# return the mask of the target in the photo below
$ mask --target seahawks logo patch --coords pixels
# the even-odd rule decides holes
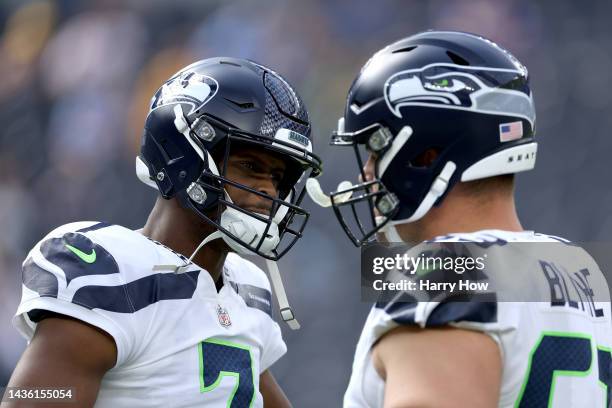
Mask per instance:
[[[401,108],[407,106],[425,106],[439,108],[470,110],[484,113],[523,117],[533,125],[535,118],[532,96],[528,90],[526,79],[526,70],[478,67],[474,67],[450,64],[432,64],[420,69],[401,71],[391,76],[385,83],[384,95],[386,103],[395,116],[402,118]]]
[[[200,109],[214,97],[218,90],[218,83],[214,78],[191,71],[185,71],[167,81],[156,94],[152,104],[151,109],[177,102],[191,104],[191,108],[187,116]]]
[[[84,234],[72,232],[68,232],[60,238],[51,238],[41,243],[40,250],[45,259],[62,269],[66,278],[66,284],[69,284],[72,280],[82,276],[95,275],[119,274],[119,268],[115,260],[111,254],[101,246],[93,242]]]

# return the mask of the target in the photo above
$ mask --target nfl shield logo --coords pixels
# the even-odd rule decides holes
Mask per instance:
[[[218,304],[217,307],[218,322],[224,327],[228,327],[231,326],[231,322],[229,314],[225,308]]]

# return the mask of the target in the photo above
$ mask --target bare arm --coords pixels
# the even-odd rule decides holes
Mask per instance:
[[[112,337],[105,332],[81,321],[57,315],[57,317],[50,317],[39,322],[32,340],[21,357],[9,381],[8,387],[37,387],[74,388],[78,407],[92,407],[96,400],[101,380],[105,373],[114,366],[117,354],[115,342]],[[7,408],[41,407],[40,403],[23,401],[16,403],[6,404]],[[74,400],[65,404],[53,403],[54,407],[75,408]]]
[[[384,408],[469,407],[473,408],[498,407],[502,365],[499,348],[493,339],[483,333],[452,328],[426,329],[403,327],[391,331],[376,344],[373,350],[373,360],[377,371],[385,381]]]
[[[260,392],[263,396],[264,406],[267,408],[291,408],[291,404],[282,390],[269,370],[265,370],[260,376],[260,383],[259,381]]]

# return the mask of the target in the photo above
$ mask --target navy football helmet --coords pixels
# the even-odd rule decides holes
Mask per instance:
[[[305,106],[293,88],[278,74],[266,67],[247,60],[232,58],[212,58],[193,63],[178,72],[165,82],[152,99],[143,134],[141,152],[137,159],[137,174],[142,181],[158,190],[164,199],[177,197],[183,206],[192,210],[219,231],[210,239],[221,238],[236,252],[244,254],[257,254],[271,260],[277,260],[287,252],[301,236],[309,215],[300,205],[304,192],[303,183],[305,178],[317,176],[321,171],[321,160],[312,152],[311,127]],[[287,167],[278,187],[279,195],[274,197],[226,178],[225,169],[232,147],[237,145],[265,149],[283,158]],[[225,190],[228,184],[268,200],[270,211],[269,215],[252,212],[235,204]]]
[[[383,228],[420,219],[434,206],[438,205],[456,183],[530,170],[534,167],[537,145],[534,140],[535,126],[535,111],[526,68],[507,51],[488,39],[469,33],[445,31],[427,31],[398,41],[377,52],[363,67],[350,88],[344,115],[332,137],[331,145],[351,146],[355,151],[362,178],[360,183],[351,187],[344,186],[329,197],[337,217],[351,240],[357,245],[367,241]],[[362,157],[364,153],[375,154],[375,180],[365,180]],[[416,160],[432,148],[438,155],[430,165],[424,166]],[[356,210],[356,205],[366,203],[366,217]],[[318,201],[324,204],[325,198],[319,194]]]

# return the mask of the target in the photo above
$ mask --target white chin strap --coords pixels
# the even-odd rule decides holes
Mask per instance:
[[[331,197],[325,194],[322,189],[319,181],[313,178],[308,178],[306,182],[306,189],[308,194],[313,201],[320,206],[326,208],[332,205]],[[348,192],[339,194],[335,199],[336,203],[341,203],[349,200],[352,195],[352,192]],[[341,192],[349,189],[353,187],[352,183],[349,181],[341,181],[336,190],[337,192]]]
[[[388,242],[403,242],[403,241],[397,230],[396,226],[399,225],[413,222],[422,218],[432,207],[439,197],[444,194],[448,187],[449,181],[456,169],[455,163],[451,161],[448,161],[438,176],[432,184],[429,191],[412,216],[406,219],[398,220],[390,220],[380,231]],[[384,218],[379,216],[375,218],[378,225],[383,222]]]
[[[262,236],[268,224],[228,206],[222,214],[220,222],[221,226],[237,237],[250,245],[257,245]],[[279,306],[281,316],[291,329],[296,330],[300,328],[299,322],[295,319],[295,315],[289,304],[276,261],[266,260],[269,275]],[[198,251],[206,244],[220,237],[232,250],[241,255],[256,255],[252,251],[221,231],[217,230],[205,238],[198,246],[184,265],[155,265],[153,270],[171,270],[177,273],[183,273],[187,271]],[[260,249],[265,254],[271,253],[277,246],[280,240],[278,227],[278,223],[286,215],[288,208],[283,205],[278,211],[270,225]]]
[[[300,324],[296,319],[293,310],[289,304],[281,277],[277,262],[270,260],[266,260],[266,263],[273,288],[278,302],[280,314],[282,318],[292,330],[296,330],[300,329]]]
[[[233,208],[227,207],[221,215],[220,226],[227,230],[237,238],[251,246],[256,246],[261,241],[267,226],[267,223],[243,213]],[[271,254],[273,250],[277,247],[280,241],[278,226],[275,220],[273,220],[262,242],[259,250],[266,255]],[[255,255],[255,253],[247,248],[237,241],[227,235],[222,234],[222,237],[226,244],[236,252],[242,255]]]
[[[221,215],[221,226],[226,229],[238,238],[250,245],[257,245],[261,239],[268,224],[264,222],[247,215],[235,209],[229,207]],[[292,330],[298,330],[301,326],[296,319],[293,311],[289,304],[277,263],[274,261],[266,259],[266,263],[271,282],[277,299],[281,316]],[[259,250],[269,255],[278,245],[280,240],[278,227],[278,223],[284,218],[288,211],[288,206],[281,206],[278,210],[272,221],[261,246]],[[256,254],[235,240],[219,231],[218,232],[229,247],[230,246],[237,253],[243,255],[253,255]]]
[[[405,220],[401,220],[392,222],[393,226],[401,223],[407,223],[416,221],[423,217],[431,208],[440,196],[444,194],[448,187],[449,181],[456,169],[456,165],[453,161],[448,161],[440,173],[433,182],[427,194],[417,209],[412,216]]]
[[[216,231],[206,237],[196,248],[192,254],[188,259],[183,265],[163,264],[154,265],[153,271],[157,271],[170,270],[177,274],[183,273],[188,271],[188,267],[192,265],[192,261],[195,256],[203,246],[210,242],[214,240],[222,237],[222,233],[220,231]]]
[[[396,227],[389,222],[384,227],[380,229],[380,232],[388,243],[404,242],[396,228]],[[384,221],[384,217],[380,216],[376,216],[376,222],[378,226]]]

